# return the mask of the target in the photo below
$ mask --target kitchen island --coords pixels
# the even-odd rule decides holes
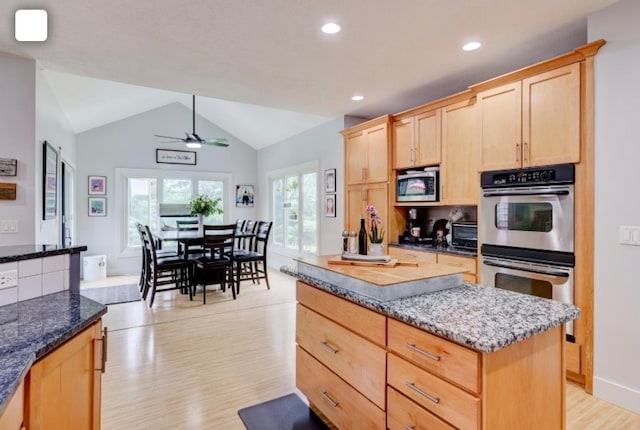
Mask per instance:
[[[319,259],[303,259],[291,274],[297,277],[297,386],[308,398],[313,408],[339,428],[431,428],[497,429],[526,428],[562,429],[565,425],[564,323],[579,317],[579,309],[559,302],[461,282],[456,286],[433,292],[384,301],[350,290],[347,286],[326,281],[334,278],[335,268]],[[434,278],[435,264],[420,263],[424,279]],[[398,268],[370,268],[386,278]],[[308,265],[314,265],[313,276],[309,276]],[[348,270],[341,266],[341,274],[347,274]],[[357,278],[359,269],[349,274]]]

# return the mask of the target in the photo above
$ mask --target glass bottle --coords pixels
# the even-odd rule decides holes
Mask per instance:
[[[358,235],[358,253],[362,255],[366,255],[367,253],[367,235],[365,227],[365,219],[361,217],[360,225],[360,229]]]

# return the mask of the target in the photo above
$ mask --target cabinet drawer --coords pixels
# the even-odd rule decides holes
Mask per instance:
[[[392,354],[388,354],[388,384],[412,400],[444,420],[461,429],[478,429],[481,422],[480,418],[481,404],[479,399],[468,393],[404,360]]]
[[[573,372],[577,374],[581,374],[581,346],[582,345],[566,341],[565,342],[566,366],[566,370]]]
[[[407,261],[421,263],[437,263],[437,253],[415,251],[402,248],[394,247],[389,247],[389,253],[390,257],[395,258],[401,261]]]
[[[328,293],[297,280],[296,286],[297,300],[302,304],[320,314],[343,326],[347,327],[352,331],[382,346],[386,345],[386,317],[380,314]]]
[[[406,358],[421,367],[475,393],[480,393],[481,388],[480,379],[480,354],[476,352],[431,334],[425,331],[396,320],[388,318],[388,346],[390,350]]]
[[[343,429],[384,429],[386,424],[385,412],[376,406],[298,346],[296,352],[296,385],[304,393],[308,400],[338,428]]]
[[[305,350],[381,408],[385,409],[385,379],[386,351],[345,328],[314,312],[299,304],[297,308],[297,329],[296,340],[299,346]]]
[[[438,254],[438,264],[443,264],[462,268],[468,271],[464,274],[469,274],[476,275],[476,258],[470,257],[464,257],[456,256],[445,254]]]
[[[16,391],[7,405],[3,413],[0,417],[0,430],[18,430],[22,428],[23,421],[24,399],[24,382],[21,382]]]
[[[393,388],[387,387],[387,428],[390,430],[405,430],[409,429],[418,430],[452,430],[456,429],[405,397]]]

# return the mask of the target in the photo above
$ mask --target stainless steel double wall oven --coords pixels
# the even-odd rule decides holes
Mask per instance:
[[[482,195],[480,204],[481,218],[481,282],[486,285],[574,304],[574,196],[575,168],[571,163],[537,168],[484,172],[481,176]],[[567,323],[567,339],[573,340],[573,323]]]

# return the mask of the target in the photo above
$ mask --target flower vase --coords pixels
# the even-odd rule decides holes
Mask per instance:
[[[203,222],[203,218],[204,218],[203,214],[199,213],[198,215],[197,213],[198,227],[198,233],[201,235],[205,234],[204,233]]]
[[[370,243],[369,246],[369,255],[374,256],[384,256],[383,252],[384,248],[383,243]]]

